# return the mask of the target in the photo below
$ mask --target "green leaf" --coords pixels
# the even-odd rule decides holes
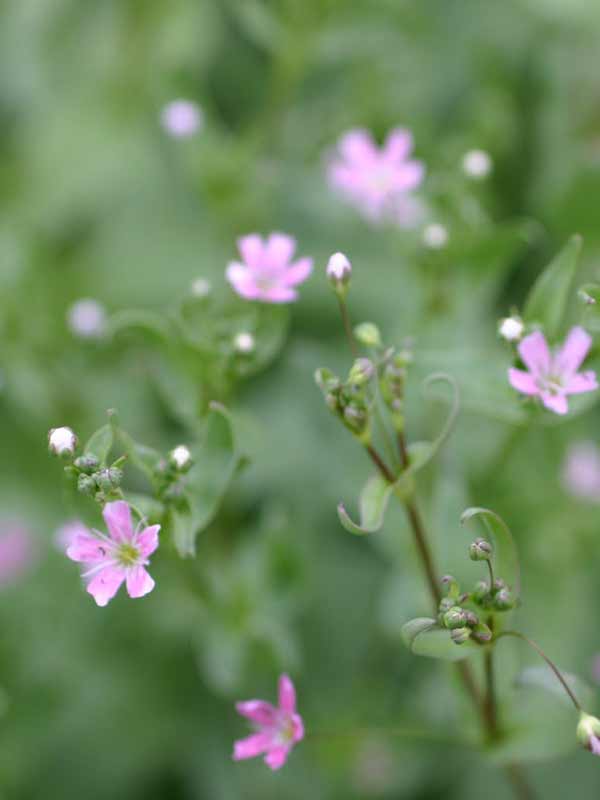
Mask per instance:
[[[96,457],[102,466],[106,465],[107,458],[111,449],[113,442],[113,428],[109,423],[99,428],[90,438],[85,446],[84,451],[85,455],[92,455]]]
[[[405,624],[402,629],[402,637],[405,643],[414,654],[449,661],[458,661],[463,660],[477,652],[481,652],[481,646],[469,641],[459,645],[452,641],[450,631],[439,626],[433,618],[416,618]]]
[[[353,523],[341,502],[338,506],[338,516],[344,528],[353,534],[362,535],[376,532],[382,527],[392,487],[384,478],[378,474],[371,477],[364,486],[359,499],[360,513],[360,524]]]
[[[559,701],[572,708],[572,701],[567,695],[564,688],[547,664],[537,666],[531,666],[524,669],[516,676],[515,683],[516,688],[539,688],[555,696]],[[592,707],[594,700],[594,691],[582,678],[561,669],[563,677],[579,701],[582,707],[587,708]]]
[[[520,567],[518,553],[514,539],[509,528],[499,515],[489,509],[478,507],[470,507],[463,512],[460,520],[462,525],[476,517],[480,517],[488,533],[492,538],[494,546],[494,564],[496,575],[507,581],[512,588],[516,599],[520,594]]]
[[[582,245],[582,238],[578,235],[573,235],[565,246],[541,274],[534,284],[528,296],[524,309],[523,316],[526,322],[540,324],[549,338],[554,339],[559,335],[571,288],[576,272]]]
[[[135,309],[130,309],[117,312],[108,320],[108,332],[111,337],[115,337],[120,334],[127,331],[137,330],[161,341],[165,341],[169,339],[170,329],[168,324],[162,316],[151,311]]]
[[[135,441],[127,432],[120,428],[117,428],[117,436],[121,441],[131,463],[139,469],[151,480],[154,478],[154,470],[160,459],[160,454],[154,449]]]

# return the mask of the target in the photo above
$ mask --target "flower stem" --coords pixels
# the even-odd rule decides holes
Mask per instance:
[[[344,297],[338,292],[336,292],[341,316],[346,335],[353,357],[357,358],[359,354],[358,348],[354,337],[347,307]]]
[[[555,675],[577,711],[581,712],[582,708],[576,696],[568,684],[566,680],[558,668],[554,663],[536,643],[523,634],[517,631],[502,631],[496,638],[496,640],[505,637],[511,637],[520,639],[533,648],[547,664]]]

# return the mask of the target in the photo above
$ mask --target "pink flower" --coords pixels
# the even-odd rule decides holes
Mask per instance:
[[[154,587],[155,583],[144,567],[149,563],[148,557],[158,548],[158,533],[161,525],[148,526],[139,531],[133,529],[130,509],[127,503],[122,500],[105,504],[103,516],[109,531],[108,536],[96,531],[91,532],[83,530],[73,535],[66,551],[67,556],[72,560],[86,564],[89,568],[82,576],[88,580],[87,589],[99,606],[105,606],[115,595],[121,585],[125,581],[128,594],[133,598],[141,597],[149,593]]]
[[[35,558],[35,550],[32,538],[27,529],[19,523],[13,522],[3,522],[0,534],[0,585],[5,585],[15,582],[30,568]]]
[[[592,441],[581,441],[570,445],[563,468],[563,483],[566,489],[574,496],[590,502],[600,503],[600,448]]]
[[[369,132],[361,129],[352,130],[343,135],[338,143],[336,156],[328,164],[328,178],[330,185],[372,222],[378,222],[388,219],[402,225],[410,225],[410,218],[419,214],[413,213],[414,204],[407,202],[409,193],[419,187],[424,177],[423,163],[409,158],[413,145],[412,134],[407,129],[397,128],[389,133],[383,146],[379,149]]]
[[[236,703],[236,711],[253,722],[256,729],[255,733],[246,738],[235,742],[233,757],[235,761],[252,758],[266,753],[264,761],[273,770],[277,770],[284,765],[294,744],[304,738],[304,728],[301,716],[296,713],[296,697],[294,685],[289,677],[284,674],[279,678],[279,708],[275,707],[266,701],[252,700]]]
[[[598,389],[598,385],[594,371],[577,372],[591,347],[592,339],[581,327],[573,327],[569,333],[563,346],[552,354],[543,334],[537,331],[525,337],[518,346],[519,356],[529,371],[512,368],[508,370],[509,381],[516,390],[527,395],[540,397],[544,406],[558,414],[566,414],[568,410],[567,395],[578,394]]]
[[[167,104],[163,109],[161,115],[162,124],[165,130],[171,135],[176,138],[183,139],[191,137],[202,127],[203,121],[203,115],[201,110],[194,102],[184,99],[177,99]]]
[[[306,280],[312,270],[313,263],[311,258],[302,258],[290,264],[296,245],[295,238],[279,233],[271,233],[266,240],[254,233],[238,239],[238,246],[243,262],[234,261],[229,264],[226,271],[227,279],[237,293],[246,299],[274,303],[285,303],[297,300],[297,293],[294,287]]]

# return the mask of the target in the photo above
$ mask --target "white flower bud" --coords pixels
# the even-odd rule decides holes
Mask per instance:
[[[467,152],[463,157],[462,164],[463,171],[469,177],[478,180],[487,177],[491,171],[492,167],[492,161],[490,155],[485,151],[479,149],[475,149]]]
[[[255,348],[255,338],[248,332],[241,332],[235,336],[233,344],[236,351],[241,354],[249,354],[253,352]]]
[[[71,428],[67,427],[51,428],[48,434],[49,451],[57,456],[72,455],[75,451],[77,444],[77,437]]]
[[[509,317],[501,320],[499,324],[498,331],[499,335],[507,341],[511,342],[520,340],[524,331],[524,324],[520,318],[516,317]]]
[[[67,319],[68,325],[72,333],[77,337],[90,339],[101,338],[104,334],[106,330],[106,312],[104,306],[94,299],[85,298],[77,301],[69,308],[67,315]]]
[[[203,122],[203,115],[201,110],[194,102],[183,99],[178,99],[169,103],[163,108],[161,116],[162,125],[166,132],[175,138],[183,139],[191,137],[201,129]]]
[[[200,277],[193,281],[191,288],[191,294],[195,297],[201,299],[207,297],[210,293],[212,289],[210,282],[204,278]]]
[[[185,470],[191,465],[192,457],[190,451],[186,445],[179,445],[172,450],[169,454],[170,461],[175,465],[178,470]]]
[[[326,269],[326,274],[333,287],[337,290],[344,288],[349,283],[352,271],[352,267],[350,262],[346,256],[341,252],[337,252],[332,255],[329,260]]]
[[[443,249],[447,244],[449,239],[449,235],[446,227],[438,223],[433,223],[426,226],[423,232],[422,240],[424,245],[430,249],[436,250]]]

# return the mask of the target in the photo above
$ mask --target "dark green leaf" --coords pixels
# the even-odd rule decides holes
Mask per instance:
[[[106,424],[99,428],[89,439],[84,449],[85,454],[95,456],[103,466],[106,464],[107,458],[113,443],[113,430],[111,424]]]

